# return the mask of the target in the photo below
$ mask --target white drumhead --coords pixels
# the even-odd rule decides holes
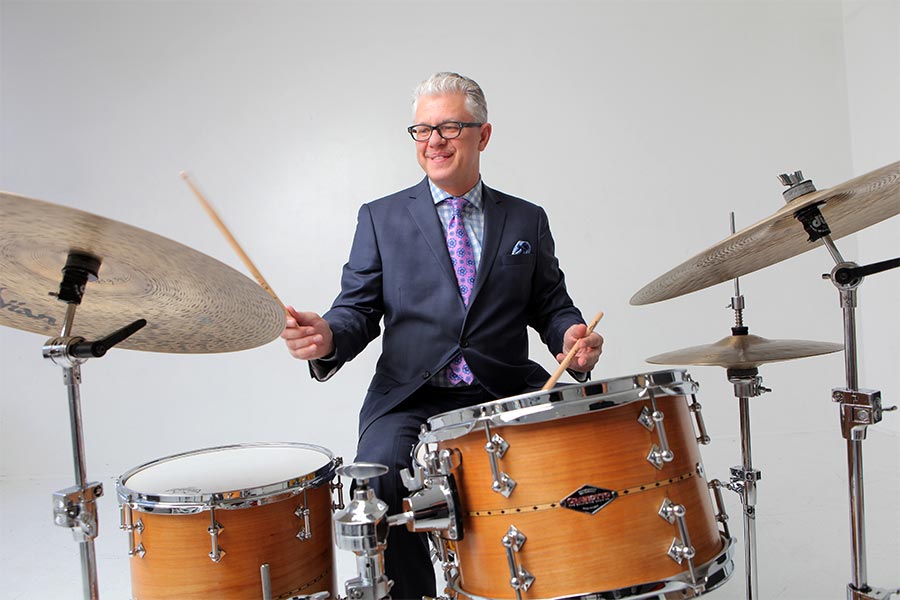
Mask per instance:
[[[289,444],[247,444],[243,445],[200,450],[163,459],[145,466],[123,481],[124,486],[144,496],[157,495],[202,495],[241,490],[264,488],[273,484],[301,479],[327,466],[333,457],[324,449],[309,445]]]

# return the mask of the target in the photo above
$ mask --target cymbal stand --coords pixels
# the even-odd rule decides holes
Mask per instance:
[[[387,466],[374,463],[352,463],[338,468],[338,475],[352,478],[355,483],[351,498],[346,507],[333,515],[335,541],[338,548],[353,552],[356,558],[358,576],[345,582],[346,600],[391,600],[390,592],[393,582],[386,576],[384,568],[384,552],[387,546],[388,529],[390,525],[387,517],[388,507],[386,503],[377,498],[368,483],[369,479],[381,476],[388,472]]]
[[[752,368],[727,368],[727,377],[734,387],[734,392],[739,401],[742,458],[742,466],[731,467],[731,478],[726,487],[740,495],[743,508],[743,518],[745,561],[745,587],[747,600],[754,600],[758,598],[758,577],[756,515],[756,484],[762,477],[761,471],[753,467],[752,460],[749,399],[771,391],[763,386],[757,367]],[[730,307],[735,313],[735,326],[731,328],[733,335],[747,335],[749,331],[743,322],[744,298],[740,291],[739,277],[734,279],[735,296],[732,297]],[[731,216],[731,232],[735,232],[734,215],[732,211]]]
[[[863,267],[844,260],[831,237],[831,230],[816,204],[798,210],[794,215],[803,225],[811,242],[822,240],[836,264],[832,271],[822,277],[831,280],[839,292],[843,318],[844,348],[846,387],[832,389],[832,401],[839,403],[842,435],[847,443],[849,497],[850,507],[852,578],[847,588],[847,600],[882,600],[900,592],[900,588],[892,590],[870,587],[867,581],[867,559],[865,535],[865,510],[862,444],[866,437],[867,427],[881,421],[883,412],[896,410],[897,406],[882,408],[880,390],[862,389],[858,388],[858,363],[856,333],[857,289],[865,276],[900,266],[900,258]],[[813,191],[815,187],[810,180],[805,180],[801,172],[797,171],[792,174],[781,174],[778,179],[789,188],[782,193],[788,202]]]
[[[89,482],[86,473],[80,394],[81,372],[80,365],[91,357],[101,357],[113,346],[122,341],[147,324],[142,318],[99,341],[89,342],[83,338],[71,335],[76,309],[83,297],[87,281],[96,281],[100,263],[99,258],[83,253],[71,252],[63,269],[63,278],[57,298],[68,303],[60,336],[47,341],[43,347],[43,356],[63,368],[63,381],[67,388],[76,485],[54,493],[54,521],[56,525],[72,529],[74,536],[80,547],[83,593],[86,600],[99,599],[96,556],[94,542],[98,532],[96,500],[104,493],[101,482]]]

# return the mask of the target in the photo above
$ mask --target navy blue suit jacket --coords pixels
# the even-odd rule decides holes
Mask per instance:
[[[528,359],[527,326],[534,328],[554,355],[562,351],[564,333],[571,325],[585,321],[567,293],[563,274],[559,268],[545,210],[536,205],[483,186],[484,229],[483,250],[468,308],[462,301],[445,242],[445,237],[426,178],[415,186],[361,206],[349,259],[343,270],[341,291],[330,310],[324,316],[333,330],[336,355],[330,366],[314,360],[309,364],[314,377],[324,381],[380,334],[380,320],[385,320],[382,352],[360,413],[360,434],[373,421],[395,407],[446,365],[460,350],[479,383],[499,399],[542,387],[550,375],[540,365]],[[530,254],[511,254],[518,241],[530,244]]]

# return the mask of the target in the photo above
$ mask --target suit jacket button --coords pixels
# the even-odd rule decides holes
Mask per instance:
[[[467,338],[463,338],[460,342],[460,346],[463,348],[467,348],[469,345],[468,339]]]
[[[428,371],[424,371],[421,376],[423,380],[427,380],[431,377],[431,373]]]

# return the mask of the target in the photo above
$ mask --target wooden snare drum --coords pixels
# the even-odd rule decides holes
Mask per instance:
[[[138,466],[117,479],[117,490],[122,516],[122,527],[128,534],[133,600],[173,599],[191,600],[263,598],[263,585],[267,585],[273,598],[281,599],[327,591],[333,598],[337,588],[332,538],[332,481],[342,460],[323,447],[298,443],[257,443],[210,448],[175,455]]]
[[[454,470],[464,534],[458,541],[443,540],[445,555],[454,556],[456,564],[448,570],[451,588],[468,598],[687,598],[706,593],[724,583],[733,572],[732,538],[717,525],[726,518],[722,505],[714,512],[691,417],[698,407],[694,398],[698,385],[683,371],[663,371],[603,381],[572,385],[486,403],[431,417],[420,436],[420,444],[460,454]],[[703,433],[702,419],[698,413],[698,425]]]

